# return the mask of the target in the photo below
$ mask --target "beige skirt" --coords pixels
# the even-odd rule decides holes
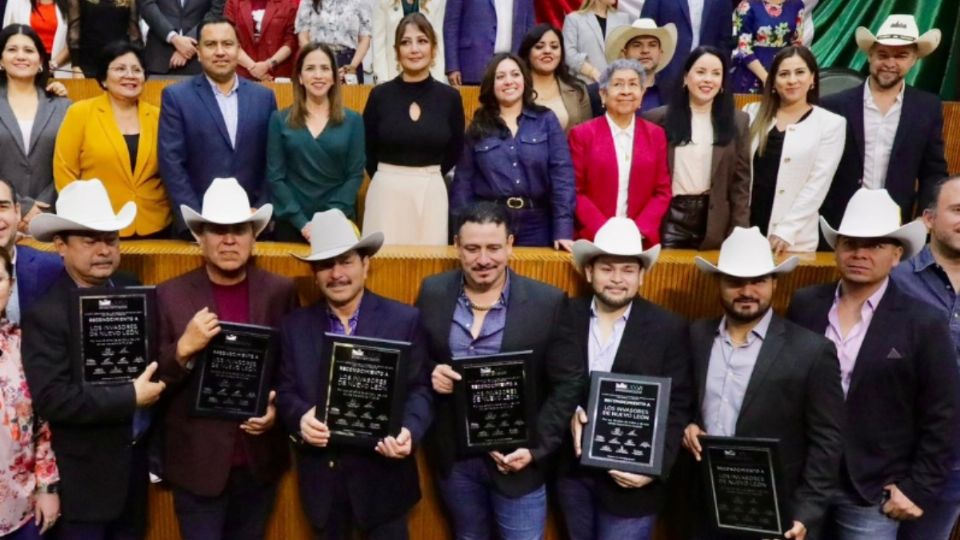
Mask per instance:
[[[447,245],[448,231],[448,197],[446,187],[439,166],[411,167],[379,163],[378,168],[372,179],[366,196],[362,229],[363,236],[378,231],[384,233],[385,245]]]

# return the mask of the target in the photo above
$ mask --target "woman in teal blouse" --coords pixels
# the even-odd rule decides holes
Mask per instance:
[[[336,208],[352,219],[356,220],[355,204],[362,181],[366,158],[363,121],[360,115],[344,108],[335,57],[327,45],[312,43],[300,50],[295,67],[293,85],[294,102],[289,108],[275,112],[270,120],[267,153],[267,177],[271,186],[276,224],[275,237],[278,241],[309,242],[309,223],[314,213]]]

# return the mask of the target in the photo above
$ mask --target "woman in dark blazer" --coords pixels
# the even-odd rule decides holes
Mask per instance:
[[[240,76],[256,80],[271,80],[276,77],[291,77],[293,65],[298,43],[294,28],[298,4],[290,0],[227,0],[224,10],[224,17],[234,23],[241,49],[237,71]]]
[[[526,35],[521,43],[518,54],[526,63],[531,73],[536,104],[549,108],[554,112],[566,133],[575,126],[592,118],[589,97],[585,85],[572,74],[565,61],[564,43],[562,33],[551,25],[544,23],[533,27]]]
[[[661,245],[666,248],[716,250],[735,226],[747,227],[748,223],[751,169],[750,154],[749,118],[746,113],[736,110],[727,79],[727,61],[719,49],[702,45],[691,53],[683,67],[681,90],[674,95],[670,105],[657,108],[644,114],[645,118],[664,127],[668,141],[668,161],[672,182],[672,197],[669,209],[661,225]]]

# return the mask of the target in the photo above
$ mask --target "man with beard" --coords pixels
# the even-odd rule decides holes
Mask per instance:
[[[722,245],[718,263],[714,265],[699,256],[694,260],[699,269],[716,277],[724,316],[720,319],[701,320],[692,324],[690,333],[694,360],[694,379],[698,390],[693,422],[685,430],[683,444],[699,462],[702,449],[698,436],[703,435],[770,438],[779,439],[784,494],[792,511],[792,527],[784,536],[791,539],[817,538],[839,472],[843,402],[838,361],[833,344],[824,337],[781,318],[770,306],[779,276],[793,270],[799,262],[795,255],[775,266],[768,243],[757,227],[747,228],[736,227]]]
[[[652,538],[658,511],[665,499],[665,482],[676,456],[692,399],[686,320],[637,296],[645,275],[653,267],[660,252],[660,245],[644,251],[639,230],[632,220],[615,216],[600,228],[594,242],[579,239],[573,246],[574,264],[591,286],[593,294],[570,301],[566,316],[573,328],[573,337],[576,347],[571,353],[558,357],[554,361],[572,365],[568,368],[572,372],[577,364],[585,365],[579,407],[571,420],[572,448],[567,443],[560,453],[561,472],[555,486],[571,540],[628,538],[642,540]],[[586,412],[590,375],[594,371],[663,377],[671,379],[669,403],[660,404],[669,407],[661,474],[659,478],[622,471],[581,467],[576,460],[580,454],[583,429],[588,420]]]
[[[944,154],[942,102],[938,96],[907,85],[904,79],[919,59],[932,54],[940,42],[941,32],[934,28],[920,36],[914,16],[909,15],[889,15],[875,37],[868,29],[861,27],[856,30],[856,43],[869,57],[869,77],[864,85],[824,97],[820,105],[847,118],[847,136],[843,155],[821,210],[828,223],[836,224],[857,188],[886,189],[900,208],[902,220],[909,220],[927,205],[932,188],[948,174]]]
[[[892,281],[910,296],[928,303],[936,309],[941,319],[948,321],[952,340],[955,348],[960,352],[960,303],[956,292],[960,286],[960,211],[960,177],[953,177],[940,183],[934,188],[930,205],[924,210],[923,220],[930,234],[930,242],[915,256],[894,268],[891,274]],[[958,437],[954,439],[954,458],[952,469],[944,487],[939,494],[924,507],[924,514],[919,520],[903,524],[900,529],[898,539],[903,540],[947,539],[960,515],[960,432]]]
[[[947,325],[934,308],[907,295],[889,276],[904,254],[912,257],[922,249],[927,231],[920,220],[900,226],[899,208],[885,190],[859,189],[851,199],[838,229],[831,228],[821,216],[821,230],[828,243],[835,248],[840,281],[797,290],[791,301],[788,318],[810,330],[825,334],[837,347],[846,414],[840,475],[840,488],[832,501],[825,537],[838,540],[896,540],[900,522],[920,518],[926,506],[939,495],[953,461],[960,380],[955,349]]]

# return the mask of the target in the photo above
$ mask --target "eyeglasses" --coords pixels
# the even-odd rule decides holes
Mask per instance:
[[[113,74],[120,76],[128,74],[135,76],[140,76],[144,75],[144,70],[139,66],[114,66],[109,68],[109,71]]]

